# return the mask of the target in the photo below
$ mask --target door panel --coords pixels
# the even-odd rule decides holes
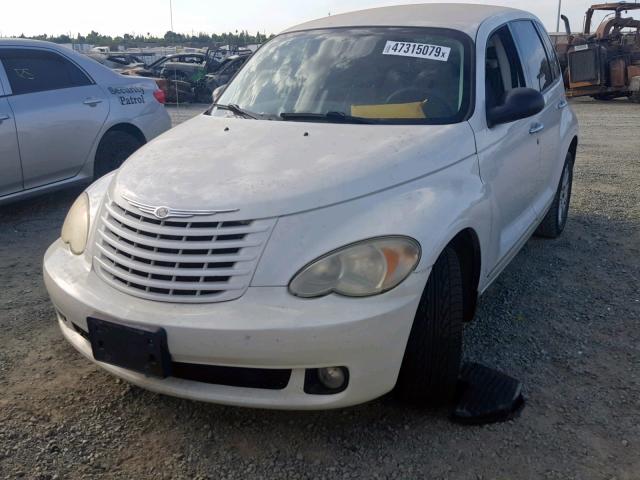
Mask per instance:
[[[97,85],[90,85],[52,91],[40,92],[13,96],[9,99],[15,115],[23,170],[25,188],[31,188],[72,177],[78,173],[86,161],[98,134],[108,114],[108,100]],[[92,106],[84,103],[88,98],[102,99],[101,103]]]
[[[535,208],[540,218],[546,213],[545,209],[549,204],[555,194],[558,179],[552,179],[556,175],[552,171],[558,163],[559,142],[560,138],[561,103],[564,99],[564,88],[560,73],[560,69],[548,36],[540,26],[529,20],[512,21],[511,26],[515,40],[526,68],[528,86],[541,92],[545,99],[545,109],[535,117],[539,123],[541,129],[537,136],[540,143],[540,168],[537,178],[537,190],[534,202]]]
[[[109,104],[105,94],[81,69],[66,57],[52,50],[36,48],[0,48],[0,55],[12,93],[7,99],[14,114],[22,167],[24,189],[32,188],[75,176],[87,160],[95,140],[108,114]]]
[[[536,208],[543,214],[554,198],[564,162],[564,153],[560,153],[561,121],[562,109],[566,102],[563,82],[559,82],[545,93],[546,108],[540,115],[540,121],[545,127],[541,137],[540,178],[540,194],[536,203]]]
[[[540,147],[539,142],[539,133],[530,133],[538,120],[534,117],[489,128],[486,124],[476,130],[476,139],[482,180],[487,185],[489,198],[492,204],[492,243],[494,250],[488,253],[489,271],[507,257],[536,221],[537,215],[534,205],[538,189]],[[504,26],[492,34],[487,44],[483,60],[484,66],[484,83],[485,111],[502,104],[505,95],[509,90],[526,86],[524,73],[513,38],[508,26]]]
[[[0,98],[0,196],[17,192],[23,189],[22,179],[22,175],[16,130],[13,113],[6,98]]]
[[[539,35],[543,42],[550,64],[555,83],[545,93],[546,107],[541,120],[545,126],[541,142],[541,180],[542,195],[539,201],[539,208],[543,213],[553,200],[558,186],[565,159],[566,152],[562,151],[561,132],[563,110],[568,107],[559,61],[548,34],[542,25],[536,23]]]
[[[496,263],[505,257],[534,223],[538,215],[534,207],[534,201],[537,192],[536,183],[539,172],[539,164],[540,148],[537,135],[529,133],[535,122],[530,119],[524,119],[510,124],[497,126],[490,130],[486,130],[477,136],[481,176],[483,181],[488,186],[493,207],[493,229],[494,245],[498,245],[495,253]]]

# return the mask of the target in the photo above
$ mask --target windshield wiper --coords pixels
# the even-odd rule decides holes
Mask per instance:
[[[374,121],[370,119],[348,115],[342,112],[331,111],[324,114],[318,113],[292,112],[285,112],[280,114],[280,116],[283,120],[302,121],[308,120],[315,121],[334,121],[346,123],[350,123],[367,124],[374,123]]]
[[[214,104],[211,106],[221,109],[230,111],[234,114],[241,117],[251,119],[257,119],[258,117],[254,114],[248,111],[243,109],[236,104]]]

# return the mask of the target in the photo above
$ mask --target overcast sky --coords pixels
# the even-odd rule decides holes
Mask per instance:
[[[71,33],[73,37],[79,32],[86,35],[92,29],[104,34],[119,35],[126,33],[163,35],[170,27],[169,0],[110,0],[106,1],[70,0],[2,0],[1,5],[0,36]],[[218,33],[245,29],[250,32],[277,33],[287,27],[305,21],[320,17],[359,9],[406,3],[429,3],[430,0],[292,0],[173,0],[173,23],[175,31],[183,33],[199,32]],[[539,16],[550,31],[555,30],[558,0],[468,0],[468,3],[482,3],[497,4],[530,10]],[[604,0],[563,0],[563,13],[570,18],[574,30],[581,29],[583,16],[589,4]]]

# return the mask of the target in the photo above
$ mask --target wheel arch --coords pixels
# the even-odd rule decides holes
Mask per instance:
[[[571,153],[574,160],[575,161],[576,156],[577,152],[578,142],[579,140],[577,135],[575,135],[572,140],[569,147],[568,151]]]
[[[132,135],[143,144],[147,143],[146,138],[143,133],[138,127],[131,123],[122,122],[113,125],[106,130],[102,135],[100,142],[100,144],[107,133],[119,131],[120,132],[124,132]]]
[[[438,254],[435,259],[440,257],[447,247],[451,247],[456,253],[458,257],[462,271],[463,283],[464,321],[468,322],[472,321],[475,315],[479,294],[479,287],[482,265],[482,254],[480,238],[476,230],[472,227],[466,227],[458,230],[456,234],[447,242],[443,242],[441,249],[437,250]]]
[[[93,153],[93,160],[90,164],[91,168],[89,175],[95,179],[96,171],[99,169],[100,157],[102,150],[104,139],[111,133],[116,133],[121,132],[131,136],[139,142],[141,146],[147,143],[147,140],[141,129],[132,123],[128,122],[121,122],[110,126],[102,133]]]
[[[464,318],[465,322],[469,322],[473,320],[476,311],[478,298],[478,289],[481,272],[481,247],[478,235],[473,228],[466,228],[456,234],[456,236],[446,245],[451,247],[456,251],[460,264],[462,273],[464,290],[463,294],[464,310]]]

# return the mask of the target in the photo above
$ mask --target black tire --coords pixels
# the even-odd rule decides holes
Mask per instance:
[[[563,231],[566,225],[568,217],[572,190],[573,172],[574,159],[572,153],[568,151],[562,173],[553,202],[543,220],[538,227],[534,235],[552,239],[559,237]],[[565,181],[569,182],[565,185]]]
[[[143,142],[132,134],[122,131],[110,131],[105,134],[101,140],[96,153],[94,165],[94,180],[95,180],[120,167],[127,158],[143,145]]]
[[[628,97],[631,102],[634,103],[640,104],[640,92],[635,92],[628,96]]]
[[[422,296],[412,328],[401,367],[396,390],[403,399],[415,403],[438,406],[451,402],[455,395],[462,358],[463,348],[462,338],[464,315],[462,274],[459,259],[455,251],[449,246],[440,256],[434,266]]]
[[[610,94],[595,94],[597,95],[592,95],[592,98],[599,101],[611,101],[615,99],[616,97],[616,95]]]

